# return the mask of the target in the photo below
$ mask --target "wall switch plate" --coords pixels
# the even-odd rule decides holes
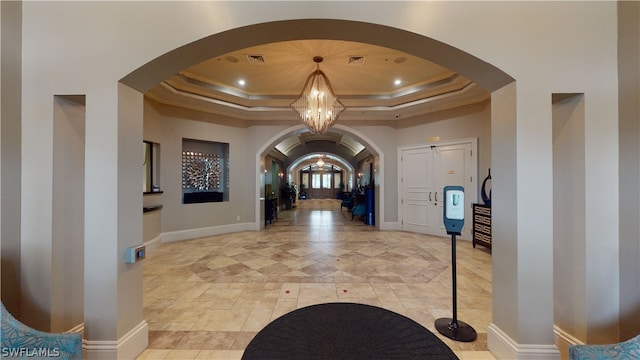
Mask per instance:
[[[145,245],[139,245],[141,246],[131,247],[126,249],[125,252],[125,263],[129,263],[132,264],[144,259],[146,256],[146,249]]]

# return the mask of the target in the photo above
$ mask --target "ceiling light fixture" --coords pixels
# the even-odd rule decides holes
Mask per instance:
[[[325,163],[322,158],[322,154],[319,159],[316,163],[319,168],[323,168],[325,164]]]
[[[317,134],[322,134],[328,131],[329,128],[334,125],[340,113],[347,108],[337,99],[326,75],[319,69],[319,65],[324,59],[320,56],[316,56],[312,59],[317,65],[317,69],[308,76],[299,98],[289,106],[297,112],[299,117],[307,126],[312,133]]]

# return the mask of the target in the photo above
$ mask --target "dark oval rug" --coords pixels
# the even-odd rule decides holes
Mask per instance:
[[[329,303],[309,306],[286,314],[270,323],[255,336],[244,351],[242,360],[271,360],[294,359],[298,360],[315,359],[357,360],[430,359],[441,360],[458,359],[451,349],[429,330],[407,317],[385,309],[369,305],[352,303]]]

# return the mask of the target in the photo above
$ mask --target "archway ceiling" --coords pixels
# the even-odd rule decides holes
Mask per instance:
[[[264,44],[239,50],[216,57],[190,67],[167,79],[150,90],[146,96],[160,103],[213,114],[238,122],[238,126],[297,124],[299,120],[289,106],[299,94],[307,77],[317,67],[312,58],[319,55],[325,58],[319,67],[329,78],[336,94],[347,108],[339,117],[338,122],[347,125],[380,125],[398,128],[404,122],[419,123],[423,117],[427,123],[428,114],[481,102],[490,98],[490,93],[473,82],[450,70],[418,57],[396,50],[364,43],[334,40],[297,40]],[[345,147],[356,155],[363,151],[363,146],[350,136],[332,132],[320,136],[303,132],[286,139],[275,147],[286,156],[295,147],[319,140],[328,140]],[[244,85],[240,85],[239,80],[244,80]]]

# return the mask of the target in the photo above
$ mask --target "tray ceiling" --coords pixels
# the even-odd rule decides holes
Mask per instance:
[[[203,62],[186,69],[157,85],[145,95],[159,103],[219,115],[227,121],[236,119],[239,126],[279,124],[298,121],[296,115],[288,106],[299,94],[308,75],[317,68],[312,57],[321,55],[325,60],[318,66],[328,77],[337,96],[347,108],[338,119],[338,123],[376,124],[396,127],[398,122],[410,119],[414,122],[422,115],[481,102],[490,98],[490,93],[473,82],[450,70],[428,61],[396,50],[368,44],[333,40],[301,40],[265,44],[232,52]],[[285,154],[294,147],[315,140],[313,135],[308,134],[283,141],[277,148]],[[362,148],[349,137],[338,136],[336,140],[355,151]]]

